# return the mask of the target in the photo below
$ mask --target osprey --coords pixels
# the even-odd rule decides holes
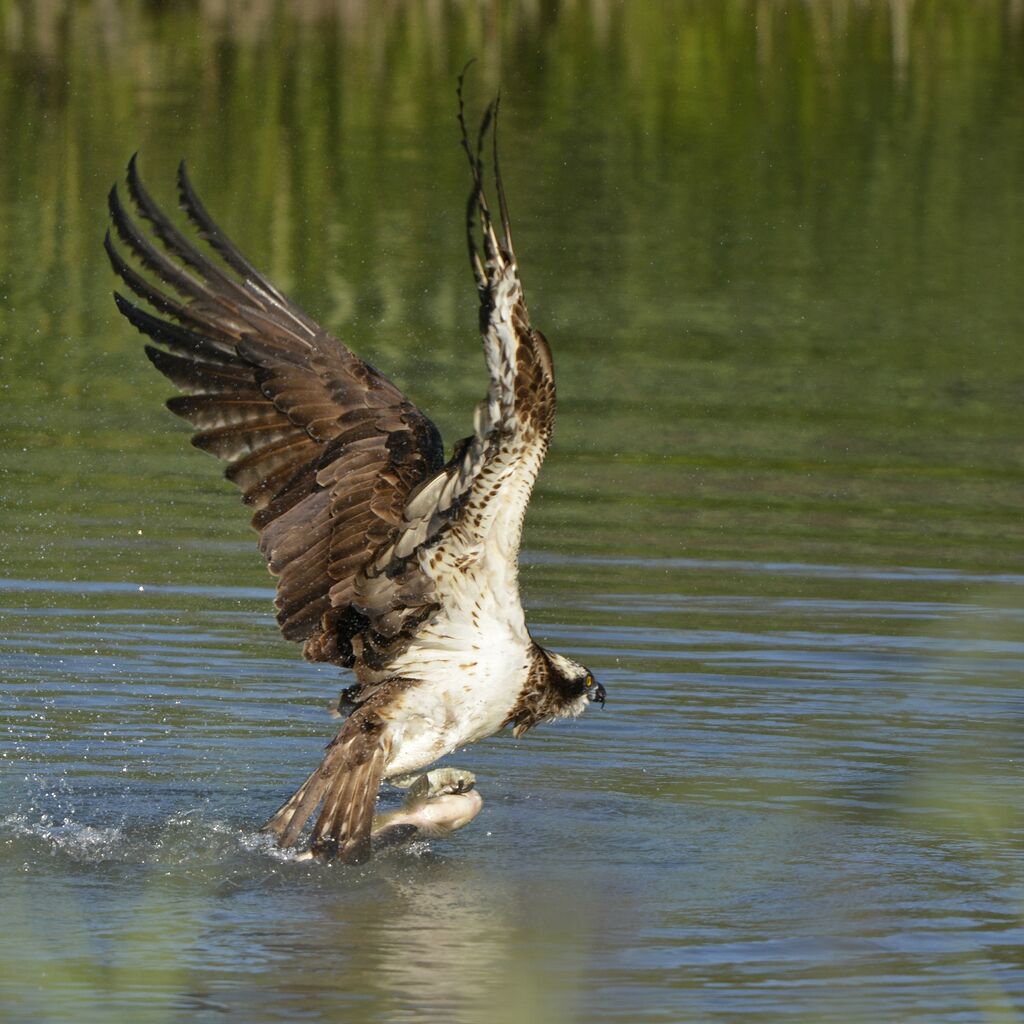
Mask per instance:
[[[466,213],[469,254],[480,303],[479,320],[490,381],[470,436],[458,442],[447,462],[437,427],[385,376],[361,359],[284,296],[237,250],[201,204],[182,163],[176,175],[181,208],[217,258],[196,248],[147,194],[132,156],[127,169],[127,191],[146,230],[126,212],[115,185],[108,198],[116,236],[148,276],[130,263],[106,233],[104,246],[117,275],[156,315],[114,292],[117,307],[130,323],[158,344],[144,347],[151,362],[183,393],[166,404],[195,427],[192,444],[226,461],[226,477],[240,487],[276,585],[277,620],[286,639],[303,642],[306,659],[352,668],[357,682],[341,695],[346,719],[317,769],[263,826],[285,847],[292,845],[319,806],[310,848],[319,857],[358,861],[367,858],[379,784],[421,769],[452,751],[510,726],[516,738],[541,722],[578,715],[594,700],[604,704],[605,691],[584,666],[535,644],[526,625],[518,588],[518,553],[525,510],[552,435],[556,388],[548,342],[530,323],[517,266],[497,154],[497,99],[485,110],[474,148],[466,131],[460,80],[458,121],[473,180]],[[497,230],[484,190],[484,142],[492,125],[494,176],[500,222]]]

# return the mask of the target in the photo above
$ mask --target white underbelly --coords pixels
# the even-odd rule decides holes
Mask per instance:
[[[494,531],[483,546],[460,546],[457,535],[452,536],[452,549],[420,553],[423,570],[433,576],[438,592],[445,595],[442,610],[420,628],[413,643],[387,668],[403,678],[418,681],[399,696],[388,713],[391,750],[385,776],[393,776],[419,770],[458,748],[497,733],[508,718],[527,680],[533,645],[527,631],[518,592],[515,561],[502,546]]]
[[[402,693],[388,711],[391,751],[385,773],[386,777],[404,774],[421,769],[458,748],[492,735],[500,730],[516,702],[528,672],[528,649],[511,634],[500,635],[490,630],[490,634],[455,651],[439,644],[442,637],[427,632],[415,646],[404,653],[395,668],[406,678],[421,680]]]

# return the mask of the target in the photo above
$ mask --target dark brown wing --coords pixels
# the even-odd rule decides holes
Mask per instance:
[[[394,534],[410,491],[443,465],[443,449],[437,428],[390,381],[309,318],[254,269],[215,224],[195,194],[182,163],[177,180],[182,208],[220,261],[198,250],[156,205],[141,183],[133,156],[127,172],[127,191],[149,229],[144,233],[123,208],[116,186],[108,197],[113,226],[122,243],[168,290],[156,285],[123,257],[107,232],[105,247],[114,269],[128,288],[160,315],[151,314],[115,292],[117,307],[134,326],[162,347],[145,346],[151,362],[185,394],[168,401],[168,407],[195,427],[192,444],[227,461],[226,477],[241,488],[271,572],[279,577],[276,603],[280,627],[286,638],[304,642],[307,658],[352,664],[351,637],[367,625],[367,617],[352,607],[354,580],[372,554]]]

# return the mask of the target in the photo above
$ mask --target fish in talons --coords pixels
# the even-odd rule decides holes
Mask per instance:
[[[476,788],[474,774],[464,769],[444,767],[430,771],[391,780],[392,784],[408,790],[400,808],[374,815],[371,836],[374,853],[426,839],[443,839],[463,828],[476,818],[483,806],[483,798]],[[316,856],[311,850],[299,852],[294,859],[298,861],[312,860]]]

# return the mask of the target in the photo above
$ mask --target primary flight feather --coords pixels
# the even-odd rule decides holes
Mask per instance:
[[[306,658],[352,668],[357,682],[345,691],[346,719],[319,766],[265,825],[282,846],[293,845],[319,806],[310,846],[316,855],[358,862],[368,856],[374,808],[381,781],[419,770],[455,749],[511,726],[516,737],[540,722],[580,714],[591,701],[604,703],[605,691],[584,666],[535,644],[526,625],[518,589],[518,553],[525,509],[551,437],[555,410],[554,371],[547,340],[530,323],[517,267],[494,137],[494,168],[499,225],[494,220],[484,192],[482,148],[489,128],[496,134],[497,102],[488,107],[473,146],[463,118],[460,79],[459,122],[473,180],[466,212],[469,254],[479,296],[481,333],[490,380],[470,436],[458,442],[447,462],[438,429],[396,386],[289,301],[235,247],[202,206],[182,163],[177,178],[182,209],[215,256],[199,250],[148,195],[132,157],[125,184],[137,217],[127,211],[115,186],[108,200],[119,249],[108,231],[104,245],[117,276],[153,313],[115,292],[118,310],[157,345],[145,346],[149,359],[183,394],[168,401],[169,409],[194,425],[193,444],[227,462],[226,477],[241,489],[271,573],[277,576],[276,616],[285,638],[303,642]]]

